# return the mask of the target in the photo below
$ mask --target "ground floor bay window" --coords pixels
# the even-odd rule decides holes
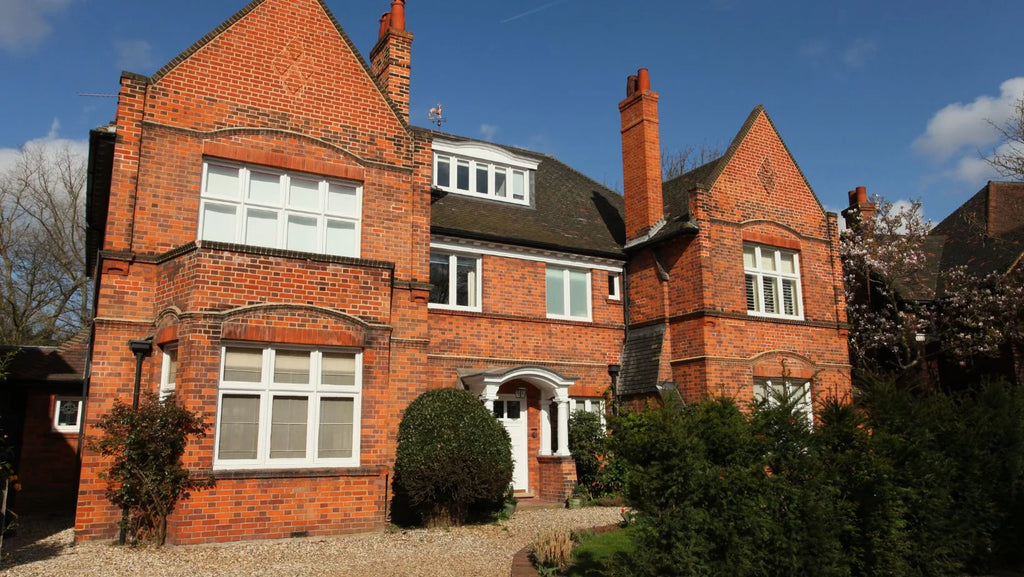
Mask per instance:
[[[223,346],[218,395],[218,409],[214,465],[216,469],[241,469],[319,467],[353,467],[359,465],[359,445],[361,370],[361,353],[356,351],[239,346]]]

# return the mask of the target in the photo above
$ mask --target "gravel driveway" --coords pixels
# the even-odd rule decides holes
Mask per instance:
[[[428,530],[424,529],[332,537],[321,537],[194,546],[169,546],[162,548],[121,548],[104,541],[73,545],[69,523],[27,523],[16,537],[4,540],[4,552],[11,555],[0,566],[0,577],[77,577],[110,576],[181,577],[209,576],[213,577],[300,576],[315,575],[373,577],[384,576],[508,576],[513,555],[521,548],[531,543],[539,531],[547,528],[580,529],[612,524],[621,519],[618,507],[589,507],[580,510],[556,509],[520,509],[511,520],[488,525]]]

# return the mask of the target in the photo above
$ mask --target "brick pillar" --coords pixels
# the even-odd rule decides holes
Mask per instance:
[[[637,75],[628,77],[626,99],[619,103],[621,122],[626,236],[627,241],[643,236],[663,217],[662,179],[658,113],[658,94],[650,89],[649,75],[646,69],[640,69]]]
[[[382,16],[378,42],[370,53],[371,71],[382,92],[390,98],[403,121],[408,123],[409,119],[411,48],[413,35],[405,29],[405,0],[392,0],[392,11]]]

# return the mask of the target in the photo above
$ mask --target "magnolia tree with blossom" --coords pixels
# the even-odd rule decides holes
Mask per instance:
[[[930,224],[923,219],[920,201],[896,204],[875,195],[872,200],[876,208],[875,215],[855,224],[841,234],[841,245],[850,331],[850,355],[854,366],[863,373],[902,372],[918,366],[930,355],[942,355],[964,365],[980,357],[994,357],[1007,352],[1019,359],[1024,344],[1024,273],[976,275],[961,267],[943,270],[936,279],[931,279],[925,247]],[[1021,382],[1020,366],[1016,368],[1016,381]]]

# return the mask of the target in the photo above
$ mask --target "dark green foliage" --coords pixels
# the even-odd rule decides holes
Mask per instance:
[[[439,389],[424,393],[408,406],[399,427],[394,485],[396,521],[412,521],[416,519],[402,519],[403,514],[412,513],[428,525],[462,524],[472,515],[493,513],[502,507],[504,492],[511,481],[513,469],[510,439],[505,429],[476,397],[467,391],[452,389]]]
[[[606,435],[602,427],[599,414],[583,411],[575,411],[569,415],[569,448],[576,465],[576,473],[578,486],[582,487],[584,491],[593,496],[597,495],[597,482],[605,450]]]
[[[91,443],[91,447],[112,460],[109,470],[100,475],[108,481],[107,497],[113,504],[127,510],[127,516],[123,527],[132,541],[147,540],[163,545],[166,535],[166,520],[179,500],[188,498],[190,491],[211,487],[214,481],[209,478],[193,478],[183,466],[182,459],[189,437],[203,438],[207,427],[201,418],[175,403],[173,395],[160,401],[155,394],[145,394],[137,411],[117,399],[110,413],[101,418],[97,426],[103,433],[101,438]]]
[[[919,576],[976,574],[1020,562],[1024,534],[1024,392],[1004,384],[980,386],[974,394],[949,395],[889,382],[862,383],[863,395],[856,406],[829,400],[820,404],[813,429],[786,399],[756,403],[746,414],[728,398],[631,414],[612,420],[612,449],[630,467],[626,501],[638,511],[635,553],[614,563],[617,573],[640,575],[752,575]]]

